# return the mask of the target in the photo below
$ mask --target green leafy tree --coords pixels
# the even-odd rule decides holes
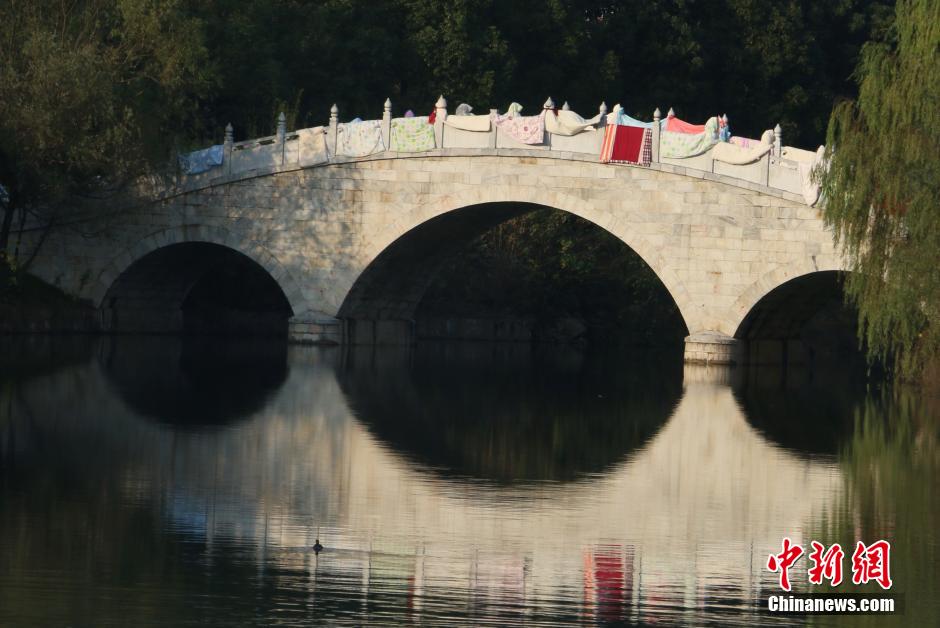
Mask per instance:
[[[859,95],[857,100],[840,103],[833,111],[826,143],[832,148],[829,168],[823,180],[827,220],[833,225],[853,271],[846,285],[848,296],[859,306],[861,333],[872,357],[893,360],[900,376],[914,376],[937,357],[940,345],[940,158],[940,4],[932,0],[901,0],[896,7],[896,22],[884,38],[865,45],[857,72]]]
[[[175,136],[192,132],[196,99],[209,84],[203,68],[206,53],[201,43],[200,24],[185,14],[181,0],[11,0],[0,4],[0,140],[0,182],[6,190],[0,227],[0,253],[5,269],[16,263],[16,238],[10,239],[15,226],[50,227],[65,211],[102,210],[137,187],[143,176],[155,171],[154,164],[167,163]]]

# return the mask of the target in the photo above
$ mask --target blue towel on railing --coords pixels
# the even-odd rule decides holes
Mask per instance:
[[[621,125],[645,128],[653,128],[653,122],[644,122],[636,119],[624,113],[621,108],[617,113],[616,120],[616,124]]]
[[[223,145],[216,145],[209,148],[195,151],[179,156],[179,160],[181,171],[185,174],[191,175],[205,172],[215,167],[222,165],[223,161]]]

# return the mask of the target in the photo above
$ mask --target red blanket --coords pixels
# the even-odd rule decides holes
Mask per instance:
[[[650,164],[651,141],[651,129],[633,126],[621,125],[607,125],[600,157],[601,163],[616,162],[622,162],[634,164],[646,165]]]

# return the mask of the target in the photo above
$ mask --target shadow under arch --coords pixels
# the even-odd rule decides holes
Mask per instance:
[[[665,425],[682,396],[682,361],[659,355],[637,355],[628,360],[591,356],[567,347],[534,347],[510,343],[428,343],[411,350],[353,348],[336,376],[353,416],[388,449],[440,477],[470,477],[502,485],[538,481],[570,481],[608,470],[643,447]]]
[[[98,350],[98,360],[111,387],[130,409],[144,418],[183,429],[198,429],[227,426],[254,415],[264,408],[274,393],[282,387],[289,373],[286,342],[261,339],[250,339],[238,341],[207,338],[169,338],[153,336],[118,336],[103,341]]]
[[[734,337],[746,342],[747,355],[745,361],[749,364],[823,364],[828,363],[851,364],[853,368],[865,365],[857,338],[857,314],[844,300],[843,287],[846,271],[826,270],[803,274],[788,280],[768,292],[752,306],[736,330]]]
[[[283,335],[287,333],[287,321],[293,313],[289,302],[278,282],[259,264],[246,255],[226,246],[204,242],[185,242],[161,247],[142,256],[127,267],[109,287],[102,304],[102,317],[105,329],[113,332],[128,333],[268,334]]]
[[[569,213],[610,234],[636,255],[657,279],[658,285],[668,297],[683,328],[681,338],[688,334],[688,324],[679,304],[686,290],[639,236],[633,244],[626,242],[622,236],[601,224],[587,211],[578,211],[531,201],[481,201],[445,211],[426,219],[422,216],[415,225],[380,249],[360,273],[343,299],[337,315],[346,320],[347,340],[352,344],[407,344],[414,339],[414,318],[421,300],[444,262],[468,243],[499,224],[538,210],[551,210]]]

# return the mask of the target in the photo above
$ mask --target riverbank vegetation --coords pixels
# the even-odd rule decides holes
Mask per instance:
[[[883,36],[865,45],[856,74],[859,84],[859,98],[837,104],[831,118],[826,146],[831,147],[828,173],[824,178],[825,212],[851,262],[852,271],[846,285],[847,295],[859,308],[862,335],[872,359],[882,359],[894,364],[900,377],[917,377],[937,368],[940,351],[940,148],[940,4],[932,0],[900,0],[894,24]]]

